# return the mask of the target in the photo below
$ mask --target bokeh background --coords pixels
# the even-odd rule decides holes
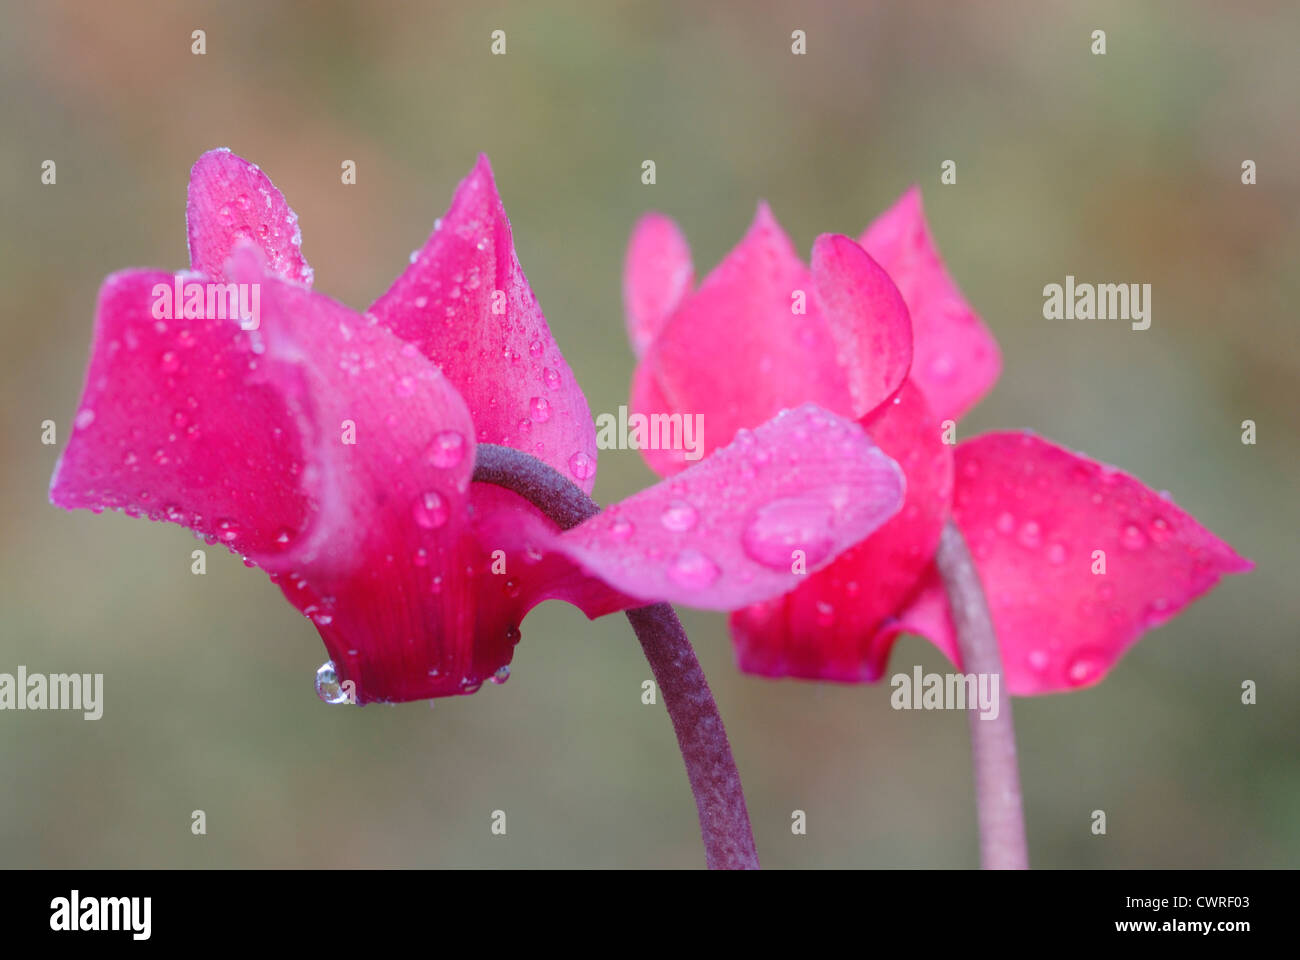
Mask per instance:
[[[826,230],[855,234],[911,182],[921,183],[932,225],[952,272],[1002,343],[1006,373],[961,432],[1021,425],[1137,473],[1258,562],[1138,645],[1099,687],[1015,703],[1032,854],[1038,866],[1294,866],[1300,863],[1300,591],[1296,590],[1297,351],[1300,11],[1293,3],[533,3],[0,3],[0,287],[5,295],[0,333],[0,670],[103,672],[106,712],[98,723],[67,713],[0,713],[0,866],[348,866],[701,866],[694,807],[664,708],[639,702],[647,668],[622,617],[590,624],[572,608],[547,604],[526,620],[510,683],[455,700],[358,709],[323,705],[312,688],[323,645],[265,578],[214,547],[205,577],[191,576],[189,532],[114,515],[67,514],[47,505],[47,482],[77,406],[99,281],[119,267],[185,265],[184,203],[188,169],[200,152],[223,144],[264,166],[298,212],[319,289],[362,309],[403,269],[481,150],[491,156],[526,272],[595,413],[625,403],[632,364],[623,331],[619,272],[634,219],[654,207],[683,223],[702,276],[744,232],[758,198],[767,198],[801,250]],[[721,615],[684,615],[715,691],[745,780],[760,851],[768,867],[973,866],[978,859],[965,715],[891,711],[887,688],[763,681],[736,672]],[[1135,334],[1124,321],[1043,321],[1041,288],[1065,277],[1153,284],[1153,327]],[[596,497],[613,501],[651,481],[636,452],[603,452]],[[895,649],[894,668],[944,665],[926,642],[908,637]],[[59,422],[59,447],[39,443],[44,418]],[[491,810],[508,811],[508,836],[489,834]],[[491,30],[507,31],[508,55],[489,56]],[[357,160],[358,184],[340,185],[341,160]],[[807,31],[808,55],[791,56],[791,30]],[[957,161],[958,185],[939,186],[943,160]],[[1242,446],[1240,421],[1257,421],[1259,444]],[[57,186],[40,185],[42,160],[57,160]],[[1090,54],[1091,30],[1107,30],[1107,55]],[[808,835],[791,836],[794,808],[808,811]],[[1092,810],[1108,812],[1108,835],[1090,834]],[[1240,705],[1244,679],[1258,682],[1259,704]],[[1258,185],[1240,184],[1242,160],[1258,163]],[[193,809],[207,811],[207,836],[190,834]],[[640,183],[642,160],[657,161],[657,185]],[[207,31],[207,55],[189,52],[195,28]]]

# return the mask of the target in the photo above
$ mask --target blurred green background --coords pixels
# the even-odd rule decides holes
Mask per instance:
[[[200,152],[224,144],[263,166],[299,213],[317,289],[363,309],[405,266],[481,150],[490,154],[527,275],[594,411],[617,411],[632,371],[619,300],[622,253],[635,217],[653,207],[680,219],[702,276],[740,236],[764,197],[803,251],[821,231],[856,233],[911,182],[921,183],[931,223],[953,274],[999,338],[1006,359],[1002,382],[962,424],[962,434],[1021,425],[1130,470],[1177,501],[1259,564],[1142,641],[1098,688],[1015,703],[1033,861],[1040,866],[1296,866],[1300,861],[1297,533],[1297,261],[1300,250],[1299,8],[1290,3],[1039,4],[477,3],[0,3],[0,278],[5,298],[1,348],[0,670],[103,672],[106,710],[98,723],[67,713],[0,713],[0,866],[701,866],[694,806],[664,708],[639,702],[647,668],[621,616],[590,624],[572,608],[547,604],[526,620],[510,683],[456,700],[354,709],[321,704],[312,681],[325,652],[313,629],[258,572],[211,548],[206,578],[189,573],[193,537],[181,528],[49,507],[45,489],[78,401],[99,281],[119,267],[184,267],[187,171]],[[736,673],[721,615],[684,615],[733,741],[767,867],[972,866],[978,860],[965,715],[891,711],[887,688],[765,681]],[[1041,289],[1070,273],[1082,280],[1152,283],[1153,327],[1136,334],[1122,321],[1044,321]],[[596,498],[616,500],[652,480],[636,452],[603,452]],[[926,642],[908,637],[895,649],[894,669],[944,663]],[[59,422],[59,447],[39,443],[44,418]],[[491,30],[507,31],[508,55],[489,55]],[[358,161],[358,184],[340,185],[341,160]],[[791,836],[790,812],[807,810],[808,835]],[[508,812],[508,836],[490,835],[492,810]],[[1239,423],[1257,420],[1259,444],[1242,446]],[[1259,705],[1239,704],[1244,679],[1259,683]],[[791,56],[791,30],[807,31],[808,55]],[[943,160],[957,161],[958,185],[939,186]],[[1108,836],[1090,834],[1092,810],[1108,812]],[[1091,30],[1107,30],[1107,55],[1090,54]],[[1258,186],[1240,184],[1242,160],[1258,163]],[[57,161],[57,186],[39,184],[44,159]],[[191,55],[191,30],[207,31],[207,55]],[[190,834],[193,809],[207,811],[207,836]],[[642,160],[657,161],[658,184],[641,185]]]

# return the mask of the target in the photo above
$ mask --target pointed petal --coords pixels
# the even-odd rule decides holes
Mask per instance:
[[[665,600],[710,609],[733,609],[787,592],[801,579],[800,567],[812,572],[830,562],[836,554],[868,535],[897,511],[903,500],[904,480],[897,464],[878,449],[857,425],[808,405],[782,414],[675,477],[625,500],[560,536],[556,547],[616,588],[648,602]]]
[[[739,429],[756,427],[781,411],[808,401],[840,415],[852,414],[848,379],[836,360],[837,344],[820,310],[812,276],[800,260],[765,204],[761,205],[745,238],[676,310],[643,358],[673,412],[704,415],[709,451],[729,443]]]
[[[624,271],[624,301],[630,342],[636,355],[640,356],[655,338],[673,311],[691,288],[694,278],[689,245],[674,220],[661,214],[651,213],[642,217],[634,230],[627,253]]]
[[[895,393],[907,377],[912,360],[912,330],[906,305],[889,275],[851,238],[829,234],[818,237],[812,252],[812,271],[819,311],[826,320],[836,345],[836,359],[847,378],[855,418],[866,415]]]
[[[918,388],[908,382],[891,402],[885,404],[862,421],[873,441],[899,464],[905,473],[907,494],[903,509],[875,532],[839,556],[826,569],[810,575],[792,593],[733,613],[731,620],[733,642],[739,668],[753,674],[851,682],[874,681],[880,677],[891,642],[879,643],[878,633],[917,590],[919,579],[929,566],[952,501],[953,446],[942,442],[940,426]]]
[[[271,272],[286,280],[308,286],[312,284],[313,272],[301,252],[301,234],[296,213],[289,207],[282,194],[260,168],[223,148],[204,153],[192,168],[186,209],[190,258],[193,270],[214,278],[222,278],[224,266],[239,241],[253,242],[262,249]]]
[[[597,454],[594,428],[586,399],[553,338],[517,258],[510,226],[485,155],[458,188],[450,208],[411,264],[369,311],[384,327],[415,346],[441,369],[463,396],[473,417],[479,442],[508,445],[542,459],[590,493],[594,483]]]
[[[919,188],[913,186],[888,210],[875,220],[862,236],[861,245],[886,270],[897,285],[909,309],[914,335],[914,355],[910,374],[926,394],[939,419],[958,419],[994,385],[1002,368],[999,348],[991,333],[963,297],[945,267],[932,238],[924,216]]]
[[[1213,586],[1223,574],[1245,572],[1254,566],[1180,508],[1133,477],[1026,433],[1006,432],[979,436],[958,445],[954,515],[977,564],[1001,647],[1007,686],[1013,694],[1026,695],[1067,690],[1097,683],[1146,630],[1164,623]],[[903,615],[953,657],[956,651],[950,620],[932,616],[942,587],[934,577],[914,610]]]

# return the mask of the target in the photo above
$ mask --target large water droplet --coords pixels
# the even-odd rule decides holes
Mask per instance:
[[[427,491],[416,501],[413,507],[413,516],[417,524],[424,529],[435,529],[444,525],[448,518],[449,512],[446,500],[438,491]]]
[[[668,570],[668,575],[671,580],[681,586],[694,589],[702,589],[711,586],[719,577],[720,569],[711,559],[700,551],[693,548],[689,548],[677,554]]]
[[[694,528],[698,519],[698,514],[695,508],[689,503],[683,500],[676,500],[671,502],[663,512],[660,519],[663,527],[668,530],[676,532],[686,532]]]
[[[546,422],[551,417],[550,404],[544,397],[534,397],[530,399],[529,408],[529,416],[532,421],[539,423]]]
[[[758,509],[742,534],[742,546],[747,555],[759,563],[774,570],[791,571],[794,550],[803,550],[808,565],[816,565],[828,557],[834,546],[832,534],[833,508],[823,500],[815,497],[794,497],[775,500]]]
[[[336,671],[334,662],[330,660],[321,665],[316,672],[315,679],[315,686],[318,697],[323,701],[329,704],[340,704],[352,702],[348,691],[343,688]]]
[[[462,434],[452,430],[447,430],[436,434],[427,453],[427,458],[432,465],[444,469],[453,467],[460,463],[464,456],[465,443]]]

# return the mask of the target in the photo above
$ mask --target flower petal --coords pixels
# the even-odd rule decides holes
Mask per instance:
[[[990,332],[965,300],[946,270],[931,236],[923,213],[920,190],[914,186],[904,193],[897,203],[873,222],[860,239],[863,247],[888,273],[898,287],[909,309],[914,336],[911,377],[920,385],[940,419],[958,419],[995,384],[1001,369],[1000,349]]]
[[[812,275],[800,260],[765,204],[761,205],[745,238],[678,307],[642,360],[648,364],[664,398],[675,413],[704,415],[707,432],[707,452],[729,443],[739,429],[756,427],[781,411],[808,401],[843,416],[853,412],[846,372],[837,364],[835,339],[819,308]]]
[[[895,393],[907,377],[912,360],[912,330],[907,308],[892,279],[857,243],[847,237],[829,234],[818,237],[812,251],[812,273],[819,312],[825,318],[837,347],[837,363],[846,373],[854,416],[863,417]]]
[[[835,555],[868,535],[897,512],[904,498],[904,480],[899,466],[875,446],[859,426],[809,405],[782,414],[675,477],[627,499],[558,537],[557,548],[621,591],[644,600],[679,602],[708,609],[735,609],[791,590],[803,574],[828,564]]]
[[[155,291],[173,290],[177,274],[130,269],[108,277],[100,289],[91,352],[83,394],[69,442],[54,472],[50,500],[63,508],[118,509],[133,515],[181,523],[212,541],[235,545],[248,554],[275,556],[310,523],[310,495],[304,488],[304,443],[290,410],[302,402],[302,386],[293,369],[284,370],[281,385],[259,377],[255,335],[232,320],[154,318]],[[195,275],[179,275],[193,283]]]
[[[954,517],[968,543],[983,582],[1001,648],[1007,687],[1012,694],[1025,695],[1067,690],[1097,683],[1147,629],[1160,625],[1212,588],[1222,575],[1247,571],[1254,566],[1168,499],[1131,476],[1026,433],[1006,432],[975,437],[957,446]],[[943,587],[934,576],[917,603],[920,615],[909,612],[903,616],[959,663],[950,620],[932,616]]]
[[[626,258],[624,273],[624,300],[630,342],[636,355],[640,356],[655,338],[684,296],[689,292],[694,280],[693,268],[688,244],[678,226],[671,218],[654,212],[641,217],[633,233]]]
[[[246,241],[257,244],[264,253],[270,271],[286,280],[310,287],[314,274],[301,252],[301,234],[296,213],[289,207],[283,196],[259,167],[223,148],[202,154],[192,169],[186,209],[190,258],[193,270],[220,279],[237,242]]]
[[[940,426],[919,390],[908,381],[892,401],[884,404],[861,422],[880,449],[897,461],[905,473],[907,494],[903,509],[875,532],[837,557],[827,568],[811,575],[790,594],[734,612],[730,621],[738,666],[745,672],[773,677],[787,676],[848,682],[871,682],[880,678],[893,636],[881,643],[880,631],[916,591],[921,575],[929,566],[952,501],[953,447],[942,441]]]
[[[458,188],[450,209],[402,275],[370,310],[387,329],[414,345],[439,367],[468,403],[480,442],[513,446],[550,464],[589,493],[594,483],[597,454],[594,428],[586,399],[555,342],[517,259],[510,226],[485,155]]]

